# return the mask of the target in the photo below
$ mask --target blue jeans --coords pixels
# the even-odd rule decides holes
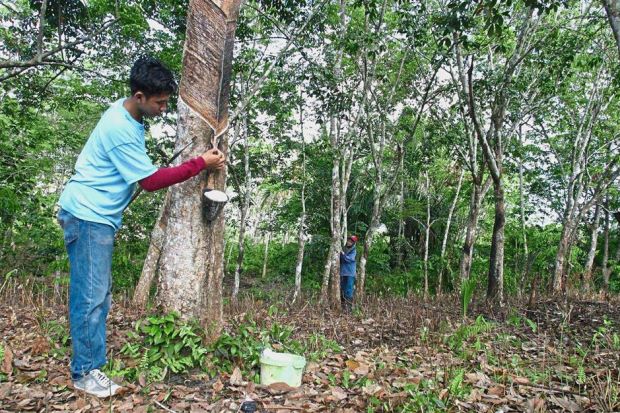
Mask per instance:
[[[349,302],[352,302],[353,298],[354,291],[355,277],[353,276],[340,276],[341,292],[341,298]]]
[[[93,370],[106,364],[106,320],[111,304],[111,266],[115,229],[109,225],[82,220],[61,209],[58,215],[58,221],[64,232],[64,241],[69,256],[70,272],[69,315],[73,354],[71,365],[72,380],[76,380]]]

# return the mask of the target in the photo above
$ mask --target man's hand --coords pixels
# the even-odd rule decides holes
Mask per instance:
[[[219,150],[214,148],[207,151],[201,155],[205,162],[207,169],[216,170],[220,170],[224,168],[226,161],[224,154]]]

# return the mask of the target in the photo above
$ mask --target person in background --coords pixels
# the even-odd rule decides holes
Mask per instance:
[[[74,174],[67,183],[59,200],[58,221],[62,228],[70,266],[69,318],[72,347],[71,375],[75,389],[103,398],[118,394],[122,388],[107,377],[100,369],[106,362],[106,320],[111,304],[111,269],[114,237],[121,224],[123,212],[127,206],[137,184],[147,191],[153,191],[190,179],[206,169],[217,170],[226,166],[223,154],[214,148],[176,167],[158,168],[153,165],[146,152],[144,118],[160,116],[166,111],[169,97],[178,90],[172,72],[156,59],[145,57],[137,60],[131,69],[129,83],[131,96],[114,101],[103,115],[88,139],[77,160]]]
[[[352,309],[356,271],[356,244],[358,239],[354,234],[348,238],[344,248],[340,255],[340,272],[341,294],[341,301],[342,307],[345,312],[350,313]]]

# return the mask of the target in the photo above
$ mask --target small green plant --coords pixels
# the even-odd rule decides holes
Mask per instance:
[[[616,351],[620,350],[620,337],[617,332],[614,331],[614,326],[612,321],[605,317],[603,320],[603,325],[598,327],[592,338],[592,345],[595,346],[611,349]]]
[[[450,381],[449,386],[449,391],[452,396],[458,398],[463,398],[469,394],[466,388],[463,384],[465,371],[462,369],[457,369],[455,374]]]
[[[476,318],[475,323],[469,324],[464,324],[457,329],[452,335],[448,336],[447,341],[452,350],[461,350],[464,342],[475,336],[490,331],[493,327],[492,323],[487,322],[481,315]]]
[[[61,359],[65,357],[69,350],[70,336],[68,326],[55,320],[46,320],[41,322],[41,327],[44,333],[52,344],[52,348],[50,354],[57,359]]]
[[[351,379],[351,372],[347,369],[345,369],[342,374],[342,385],[345,389],[349,389],[351,386],[350,377]]]
[[[336,341],[326,338],[323,334],[313,333],[304,341],[308,359],[312,361],[317,361],[323,359],[330,354],[337,354],[342,352],[342,348]]]
[[[524,319],[525,323],[529,326],[533,333],[536,333],[538,328],[538,325],[533,321],[526,317]]]
[[[123,346],[121,353],[135,360],[139,360],[139,364],[132,368],[125,368],[120,360],[111,360],[107,369],[114,375],[132,378],[143,376],[149,381],[163,380],[169,371],[176,373],[183,373],[192,368],[204,366],[207,350],[202,344],[202,329],[194,322],[182,322],[176,313],[171,313],[163,316],[151,316],[137,322],[135,328],[135,332],[128,333],[130,341]]]
[[[403,405],[399,407],[399,411],[407,413],[419,412],[422,411],[431,413],[440,412],[445,412],[447,408],[446,404],[441,399],[434,388],[431,381],[423,380],[418,384],[409,384],[404,387],[404,390],[409,394]]]
[[[468,307],[471,302],[473,295],[475,289],[476,283],[472,278],[467,278],[469,279],[464,280],[461,287],[462,310],[463,314],[463,318],[467,318],[467,313]]]

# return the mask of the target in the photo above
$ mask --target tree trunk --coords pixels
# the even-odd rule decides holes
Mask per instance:
[[[262,276],[263,280],[265,278],[267,273],[268,259],[269,247],[272,234],[272,233],[273,232],[269,231],[266,236],[266,240],[265,244],[264,255],[262,272]]]
[[[157,301],[165,311],[176,311],[184,318],[198,318],[212,336],[219,334],[222,324],[223,241],[225,232],[223,212],[212,222],[206,222],[203,214],[204,190],[208,188],[225,190],[226,173],[225,169],[207,175],[203,172],[198,176],[170,188],[170,208],[165,241],[158,264],[159,276]],[[187,148],[177,160],[177,164],[199,155],[208,149],[210,143],[215,145],[224,153],[228,153],[228,139],[225,132],[218,140],[213,138],[216,132],[223,133],[228,122],[228,104],[235,28],[241,0],[234,0],[216,3],[210,0],[190,0],[180,93],[176,149]]]
[[[144,310],[148,302],[151,286],[157,274],[157,270],[160,256],[166,237],[166,231],[170,205],[170,191],[167,191],[160,213],[151,235],[150,243],[139,281],[134,291],[133,300],[133,305]]]
[[[519,190],[520,210],[521,226],[523,246],[523,255],[521,273],[521,281],[518,287],[518,293],[521,297],[525,286],[525,285],[529,254],[527,241],[525,209],[525,200],[523,184],[523,156],[519,163]],[[519,147],[523,150],[522,128],[520,124],[518,132],[519,140]]]
[[[487,299],[494,300],[503,303],[503,272],[504,250],[505,207],[503,186],[501,182],[494,182],[495,208],[495,216],[492,239],[488,280]]]
[[[450,207],[448,215],[445,229],[442,244],[440,256],[441,262],[441,268],[439,274],[437,294],[442,294],[443,286],[443,273],[445,268],[444,261],[451,224],[453,216],[459,197],[465,171],[463,168],[460,173],[459,179],[455,195]]]
[[[488,178],[484,185],[475,181],[473,183],[469,212],[467,222],[467,226],[465,238],[462,250],[462,255],[460,263],[460,280],[461,284],[470,277],[471,269],[473,258],[474,246],[477,236],[477,229],[481,206],[490,186],[490,181]]]
[[[605,8],[608,18],[609,23],[611,27],[619,54],[620,58],[620,0],[603,0],[603,4]]]
[[[566,260],[571,247],[572,220],[564,223],[556,256],[554,273],[553,284],[553,290],[557,293],[564,291],[566,283]]]
[[[608,292],[611,269],[608,264],[609,264],[609,241],[610,219],[608,208],[608,203],[606,199],[605,206],[604,231],[604,244],[602,266],[602,283],[603,291]]]
[[[373,206],[370,225],[364,237],[363,251],[359,263],[359,268],[357,272],[356,283],[357,283],[356,290],[356,295],[363,296],[365,289],[366,268],[369,254],[376,231],[379,226],[380,208],[380,201],[377,196],[373,201]]]
[[[425,237],[424,252],[424,258],[423,262],[424,266],[424,300],[428,299],[429,293],[428,269],[429,245],[430,232],[431,218],[431,209],[430,182],[428,170],[427,168],[424,172],[425,178],[426,204],[427,204],[426,213]],[[428,159],[427,162],[428,165]]]
[[[402,269],[403,263],[404,232],[404,206],[405,184],[405,174],[401,172],[400,179],[400,189],[398,201],[398,225],[397,242],[396,246],[397,250],[397,269]],[[401,164],[400,168],[403,172],[404,162],[404,156],[401,156]]]
[[[331,255],[328,258],[329,264],[329,301],[333,308],[340,304],[340,272],[339,259],[342,248],[341,235],[341,202],[340,181],[340,159],[338,147],[338,133],[336,129],[336,120],[332,117],[332,124],[333,124],[331,141],[333,152],[332,181],[332,213],[331,224],[332,230],[330,251]]]
[[[381,124],[381,133],[378,145],[376,145],[373,137],[372,126],[369,124],[367,128],[368,136],[374,165],[376,170],[375,175],[375,179],[373,191],[373,203],[370,224],[364,238],[364,250],[359,263],[359,270],[356,277],[357,289],[357,294],[362,297],[365,290],[366,266],[369,254],[377,229],[379,228],[382,208],[382,199],[383,173],[382,169],[383,161],[383,153],[385,145],[385,119]]]
[[[600,212],[601,208],[599,204],[596,204],[595,212],[592,226],[591,227],[591,233],[590,246],[584,270],[583,280],[583,284],[582,288],[587,292],[591,291],[592,274],[593,270],[593,266],[597,248],[598,236],[598,232],[600,220]]]
[[[240,277],[243,270],[245,235],[247,217],[251,199],[251,172],[249,162],[249,133],[247,120],[247,116],[245,116],[243,121],[244,125],[244,170],[245,180],[244,197],[240,212],[238,247],[238,254],[234,278],[234,284],[232,294],[233,301],[236,301],[238,296],[240,284]]]
[[[305,246],[305,232],[306,210],[305,196],[306,180],[306,164],[305,145],[304,126],[302,93],[300,91],[300,103],[299,107],[300,113],[300,132],[302,144],[302,177],[301,200],[302,213],[301,214],[298,232],[298,251],[295,269],[295,288],[292,303],[295,303],[301,291],[301,278]]]
[[[337,118],[338,113],[331,114],[330,125],[330,143],[332,154],[332,181],[331,204],[331,218],[330,222],[331,230],[331,236],[330,247],[326,262],[321,292],[321,302],[325,303],[329,301],[332,308],[337,308],[340,304],[340,272],[339,259],[342,248],[341,239],[341,216],[342,216],[340,171],[341,166],[340,147],[340,135],[339,126]],[[334,77],[339,81],[342,75],[342,50],[338,50],[334,68]],[[345,16],[345,4],[344,0],[340,0],[339,5],[339,11],[340,23],[339,32],[343,33],[346,25]]]

